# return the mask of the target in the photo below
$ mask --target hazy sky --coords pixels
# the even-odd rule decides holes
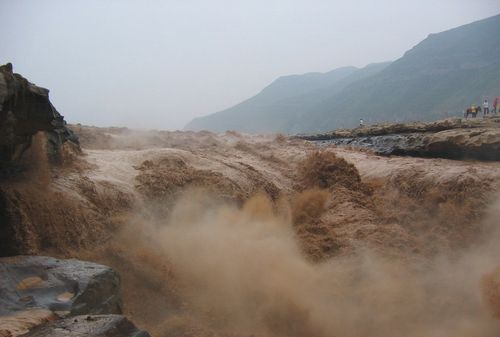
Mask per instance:
[[[13,62],[15,70],[37,84],[50,89],[51,100],[68,121],[103,126],[111,125],[144,128],[181,129],[191,118],[221,110],[254,95],[278,76],[315,71],[325,72],[346,65],[363,66],[369,63],[396,59],[428,35],[500,13],[500,0],[360,0],[356,1],[296,0],[180,0],[176,1],[118,0],[10,0],[0,0],[0,63]]]

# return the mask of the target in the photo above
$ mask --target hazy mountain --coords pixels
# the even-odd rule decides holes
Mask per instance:
[[[348,85],[362,79],[367,78],[386,67],[389,63],[370,64],[361,70],[355,67],[342,67],[326,73],[309,73],[301,75],[293,75],[280,77],[253,97],[237,105],[230,108],[205,117],[196,118],[187,125],[186,129],[196,130],[205,129],[216,131],[235,130],[250,132],[297,132],[301,131],[300,122],[304,117],[304,113],[314,108],[318,103],[339,92]]]
[[[301,121],[303,131],[324,130],[344,126],[355,126],[361,117],[369,121],[423,120],[437,119],[453,115],[459,115],[468,104],[481,102],[484,96],[489,97],[491,101],[495,95],[500,95],[500,15],[437,34],[432,34],[384,70],[364,81],[359,81],[346,87],[340,92],[331,96],[308,112],[307,119]]]
[[[460,114],[467,104],[479,103],[485,95],[492,98],[500,93],[500,15],[436,34],[431,34],[423,41],[405,53],[403,57],[390,64],[378,64],[359,69],[351,67],[338,69],[325,74],[316,73],[281,77],[257,95],[231,108],[205,117],[197,118],[187,125],[187,129],[207,129],[217,131],[231,129],[250,132],[261,132],[278,131],[295,133],[321,131],[334,128],[355,126],[362,117],[368,122],[384,121],[436,119]]]
[[[316,96],[321,96],[321,92],[345,79],[357,71],[356,67],[344,67],[325,73],[309,73],[302,75],[293,75],[280,77],[255,96],[235,106],[206,117],[197,118],[187,125],[186,129],[205,129],[223,131],[231,129],[252,132],[262,132],[289,129],[295,112],[299,112],[311,109],[318,101]]]

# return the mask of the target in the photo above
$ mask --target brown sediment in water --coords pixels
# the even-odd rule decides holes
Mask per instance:
[[[46,185],[13,181],[1,186],[17,229],[31,234],[18,239],[20,252],[48,253],[63,257],[77,257],[111,265],[122,275],[125,313],[155,336],[394,336],[496,336],[498,321],[493,318],[496,311],[496,279],[486,275],[497,267],[499,235],[482,221],[492,204],[500,176],[500,164],[407,158],[384,158],[361,152],[332,148],[318,152],[307,143],[280,136],[253,136],[230,133],[224,135],[162,132],[143,134],[120,130],[98,130],[99,136],[84,138],[96,130],[89,128],[83,134],[82,144],[89,144],[78,170],[50,168]],[[100,138],[108,140],[99,147]]]
[[[483,298],[485,302],[492,312],[492,313],[496,318],[500,319],[500,267],[489,273],[484,275],[481,281]]]

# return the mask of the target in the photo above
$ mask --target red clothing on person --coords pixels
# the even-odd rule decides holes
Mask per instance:
[[[500,97],[496,97],[493,103],[493,107],[498,110],[500,107]]]

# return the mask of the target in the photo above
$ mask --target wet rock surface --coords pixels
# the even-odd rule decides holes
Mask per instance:
[[[500,161],[500,116],[489,118],[473,120],[451,119],[429,123],[393,124],[367,126],[349,130],[338,130],[323,134],[299,136],[299,138],[317,142],[322,145],[330,144],[369,149],[380,155],[407,155],[414,156],[459,159],[474,159],[494,161]]]
[[[52,158],[56,159],[63,144],[68,141],[74,144],[78,144],[78,137],[67,127],[64,118],[56,109],[49,100],[49,90],[35,85],[19,74],[13,72],[12,64],[0,65],[0,168],[18,160],[26,149],[31,145],[33,136],[38,132],[45,132],[47,137],[47,149]]]
[[[12,257],[0,258],[0,268],[3,276],[0,280],[0,314],[6,314],[10,312],[32,308],[41,308],[48,309],[54,312],[61,312],[69,314],[90,314],[121,313],[120,280],[118,274],[108,267],[94,263],[81,261],[73,259],[63,260],[40,256],[18,256]]]
[[[0,258],[0,328],[0,332],[16,335],[24,332],[37,325],[56,320],[60,317],[66,317],[84,314],[117,314],[121,313],[122,300],[121,300],[119,275],[110,268],[102,265],[73,259],[63,260],[41,256],[17,256]]]
[[[29,337],[57,337],[88,336],[111,337],[146,337],[150,336],[147,332],[140,330],[132,323],[128,319],[121,315],[97,315],[93,316],[81,315],[60,320],[37,328],[22,336]]]
[[[328,140],[320,140],[318,144],[326,145],[330,144],[356,147],[361,148],[366,148],[374,151],[375,153],[383,155],[417,155],[417,151],[423,148],[423,138],[421,134],[415,133],[411,134],[398,134],[378,136],[367,136],[343,138],[336,138]]]

